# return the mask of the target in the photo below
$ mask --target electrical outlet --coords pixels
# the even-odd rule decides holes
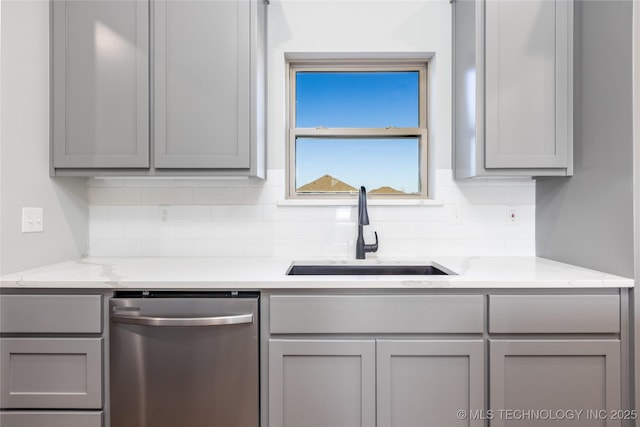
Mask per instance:
[[[43,232],[43,208],[35,207],[22,207],[22,232],[25,233]]]
[[[520,220],[520,216],[518,207],[514,206],[511,206],[507,208],[506,213],[506,219],[507,225],[511,225],[514,226],[519,225]]]
[[[159,212],[158,216],[160,225],[168,225],[170,221],[170,210],[169,206],[160,206],[159,208]]]

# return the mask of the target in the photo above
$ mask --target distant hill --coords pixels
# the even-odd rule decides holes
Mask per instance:
[[[388,186],[384,186],[367,192],[370,194],[405,194],[405,192],[398,190]]]
[[[357,192],[358,190],[350,185],[345,183],[342,181],[329,175],[325,175],[321,177],[298,188],[297,187],[297,192],[315,193],[316,192]]]

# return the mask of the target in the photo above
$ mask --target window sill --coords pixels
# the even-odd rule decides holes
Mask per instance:
[[[277,206],[357,206],[357,199],[285,199],[276,201]],[[395,200],[383,199],[373,199],[371,198],[367,200],[367,206],[444,206],[444,200],[422,199],[401,199]]]

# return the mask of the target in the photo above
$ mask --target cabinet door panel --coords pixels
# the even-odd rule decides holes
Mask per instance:
[[[0,295],[0,333],[102,333],[102,296],[98,295]]]
[[[40,408],[67,408],[100,409],[102,405],[102,338],[0,338],[0,373],[3,379],[0,386],[0,407],[5,409]]]
[[[65,412],[61,411],[51,412],[40,411],[26,412],[18,411],[4,412],[0,411],[0,424],[4,427],[102,427],[102,411],[98,412]]]
[[[484,407],[484,344],[482,340],[452,341],[377,340],[377,427],[424,426],[483,426],[483,420],[461,419],[456,412],[462,410],[469,415],[473,410],[480,414]]]
[[[149,166],[148,17],[148,2],[132,0],[112,1],[69,1],[52,1],[53,25],[52,34],[53,88],[52,119],[53,133],[53,166],[57,168],[132,168]]]
[[[490,426],[561,426],[565,427],[608,426],[619,426],[620,422],[608,416],[606,420],[588,415],[587,411],[605,410],[608,415],[611,410],[620,409],[621,400],[620,365],[620,341],[614,340],[550,341],[540,340],[490,340],[490,408],[496,412]],[[571,411],[584,410],[582,414],[572,419],[526,419],[497,412],[501,410],[528,410]]]
[[[518,2],[506,1],[489,1],[485,2],[486,20],[486,141],[485,164],[487,168],[567,168],[568,65],[567,56],[569,50],[567,32],[569,17],[569,1],[527,0]]]
[[[299,426],[310,427],[367,427],[375,425],[375,342],[371,340],[347,340],[343,341],[315,340],[269,340],[269,427]]]
[[[154,1],[155,79],[155,167],[160,168],[250,168],[250,14],[251,2],[247,0],[233,0],[207,1],[194,0],[190,1]]]

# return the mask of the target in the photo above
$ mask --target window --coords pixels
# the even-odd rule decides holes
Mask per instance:
[[[287,180],[289,198],[321,198],[352,197],[363,184],[372,197],[395,198],[427,198],[427,66],[426,62],[390,61],[383,62],[293,61],[289,63],[289,120]]]

